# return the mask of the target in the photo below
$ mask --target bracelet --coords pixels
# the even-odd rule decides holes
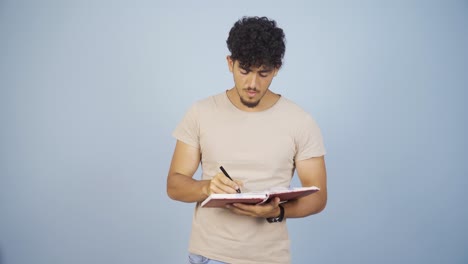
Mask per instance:
[[[282,222],[284,218],[284,208],[281,204],[277,206],[280,208],[280,215],[276,217],[266,218],[267,222],[271,223]]]

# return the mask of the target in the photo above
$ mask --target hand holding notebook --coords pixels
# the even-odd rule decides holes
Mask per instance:
[[[304,187],[288,188],[274,189],[262,192],[250,192],[246,193],[226,194],[212,194],[201,203],[201,207],[223,207],[229,204],[235,203],[256,204],[260,204],[268,202],[275,197],[279,197],[281,202],[287,202],[285,201],[296,199],[316,192],[320,190],[317,186],[312,186],[310,187]]]

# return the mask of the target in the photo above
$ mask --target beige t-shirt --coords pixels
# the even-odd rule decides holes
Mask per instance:
[[[320,130],[312,117],[293,102],[283,97],[269,109],[259,112],[246,112],[234,107],[225,92],[199,101],[191,107],[173,133],[174,138],[201,150],[202,179],[210,179],[218,172],[221,165],[227,170],[231,177],[243,181],[244,185],[243,192],[261,191],[276,187],[288,187],[293,175],[296,161],[324,155],[325,151]],[[197,203],[193,218],[189,251],[213,259],[229,263],[269,263],[290,263],[290,244],[285,220],[280,223],[268,223],[265,219],[237,215],[224,208],[203,208]]]

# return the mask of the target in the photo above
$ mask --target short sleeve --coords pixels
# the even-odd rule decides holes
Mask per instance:
[[[303,122],[300,124],[296,134],[295,142],[296,146],[296,154],[295,159],[296,161],[303,160],[314,157],[318,157],[322,156],[326,153],[321,132],[319,127],[315,121],[310,115],[306,115]]]
[[[196,103],[189,108],[182,120],[175,129],[172,134],[176,139],[196,148],[199,148],[200,145],[199,140],[199,117],[197,108]]]

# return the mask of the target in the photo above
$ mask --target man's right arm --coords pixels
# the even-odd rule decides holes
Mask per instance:
[[[200,163],[201,155],[198,149],[183,142],[178,140],[176,144],[173,156],[167,179],[167,194],[172,199],[184,202],[197,202],[202,201],[207,198],[210,192],[209,190],[210,182],[209,180],[200,180],[192,179]]]
[[[172,199],[184,202],[199,202],[204,200],[212,193],[236,193],[236,189],[242,187],[242,182],[237,180],[232,181],[226,177],[220,172],[213,176],[212,180],[199,180],[193,179],[194,174],[198,168],[200,163],[201,155],[198,149],[178,140],[174,152],[167,180],[167,190],[168,196]]]

